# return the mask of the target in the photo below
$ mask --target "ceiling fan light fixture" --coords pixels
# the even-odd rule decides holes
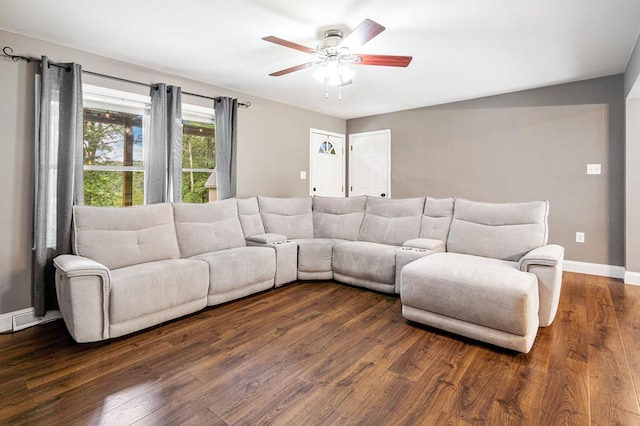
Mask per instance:
[[[340,63],[336,60],[329,60],[321,65],[313,74],[313,77],[320,83],[331,86],[341,86],[348,82],[350,82],[355,74],[350,68]]]

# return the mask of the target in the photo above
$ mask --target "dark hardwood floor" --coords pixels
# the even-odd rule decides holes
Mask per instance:
[[[402,317],[399,298],[329,282],[295,284],[210,309],[131,336],[95,344],[74,344],[60,320],[16,333],[0,335],[0,424],[107,424],[124,425],[329,424],[400,425],[404,424],[577,425],[640,425],[640,287],[625,286],[618,280],[565,272],[559,312],[553,326],[540,329],[531,353],[525,355],[507,351],[406,322]]]

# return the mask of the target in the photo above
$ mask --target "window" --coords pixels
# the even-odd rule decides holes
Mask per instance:
[[[84,175],[84,205],[103,206],[123,206],[142,205],[144,201],[144,148],[149,119],[149,97],[116,91],[85,85],[83,102],[84,108],[84,142],[83,153]]]
[[[217,192],[214,167],[216,163],[214,112],[212,108],[206,108],[183,104],[183,169],[182,192],[183,202],[196,203],[204,203],[215,200]]]
[[[323,154],[336,155],[336,151],[333,145],[330,141],[326,141],[321,144],[318,153]]]
[[[150,119],[150,96],[138,95],[84,84],[84,146],[83,153],[84,175],[84,204],[96,206],[128,206],[144,204],[144,162]],[[183,184],[182,193],[184,202],[205,202],[215,199],[215,130],[213,109],[183,104]]]

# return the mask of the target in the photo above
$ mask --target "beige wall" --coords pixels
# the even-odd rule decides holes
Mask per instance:
[[[612,265],[624,265],[624,142],[623,75],[609,77],[450,104],[355,119],[347,121],[347,133],[353,133],[390,128],[392,137],[392,193],[395,198],[426,195],[436,197],[458,196],[476,200],[500,202],[546,199],[550,201],[550,241],[566,247],[566,259]],[[587,163],[602,163],[603,174],[599,176],[586,176]],[[586,243],[580,244],[575,242],[575,231],[586,232]]]
[[[34,56],[46,55],[58,62],[78,62],[87,70],[146,83],[162,82],[181,86],[184,91],[210,96],[233,96],[242,101],[251,100],[252,108],[239,110],[238,161],[238,196],[256,195],[301,196],[308,195],[308,180],[299,180],[299,171],[309,169],[308,145],[310,128],[317,128],[345,134],[346,124],[344,120],[258,98],[156,71],[6,32],[0,31],[2,46],[11,46],[16,53]],[[16,63],[3,58],[0,63],[0,136],[3,150],[0,159],[0,198],[5,203],[0,211],[0,314],[31,307],[30,284],[30,262],[32,239],[31,229],[33,188],[32,173],[34,134],[34,74],[38,65],[22,62]],[[148,94],[149,88],[86,75],[82,76],[84,82],[139,93]],[[211,106],[211,101],[184,95],[183,102]]]

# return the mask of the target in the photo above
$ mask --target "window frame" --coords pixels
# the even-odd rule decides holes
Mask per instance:
[[[146,166],[148,162],[148,155],[151,102],[150,96],[132,92],[108,88],[87,83],[83,85],[83,109],[98,109],[117,112],[136,114],[142,116],[142,145],[143,153],[142,166],[130,165],[109,165],[83,164],[83,174],[87,171],[120,172],[144,172],[143,179],[146,180],[147,176]],[[182,110],[181,119],[185,121],[215,125],[215,108],[191,104],[182,102],[181,106]],[[214,173],[216,168],[186,168],[181,164],[181,173]],[[214,145],[215,143],[215,132],[214,134]]]

